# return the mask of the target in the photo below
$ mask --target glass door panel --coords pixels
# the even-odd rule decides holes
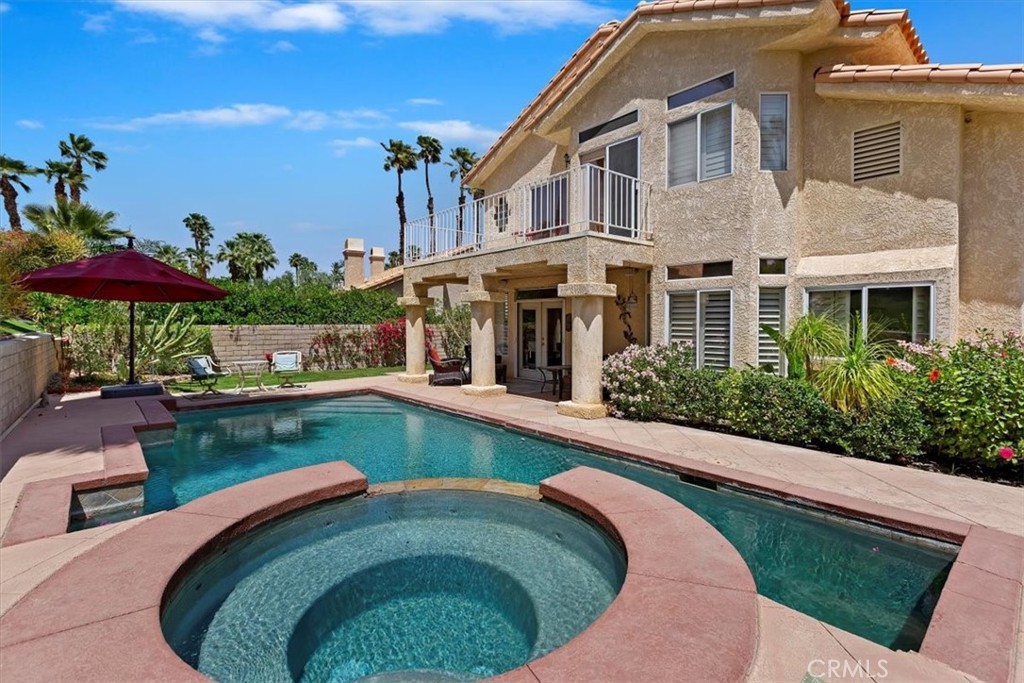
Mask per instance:
[[[637,227],[638,187],[636,180],[639,176],[639,138],[634,138],[607,147],[607,158],[609,173],[605,188],[607,195],[607,222],[609,234],[636,238]]]

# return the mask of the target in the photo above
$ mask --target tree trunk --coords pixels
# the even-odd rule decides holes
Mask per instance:
[[[434,211],[434,203],[430,186],[429,177],[429,163],[425,162],[424,167],[425,180],[427,193],[427,206],[430,236],[429,243],[429,254],[433,255],[436,251],[436,237]]]
[[[406,217],[404,195],[402,188],[402,171],[400,167],[397,171],[398,179],[398,193],[396,196],[396,203],[398,208],[400,225],[399,242],[399,266],[405,263],[405,231]]]
[[[70,198],[72,203],[76,204],[80,204],[81,194],[81,188],[79,182],[72,182],[70,185]],[[73,166],[74,173],[76,178],[81,178],[83,170],[81,160],[76,160]]]
[[[58,204],[62,200],[67,201],[68,198],[66,186],[63,178],[57,177],[54,187],[55,200]]]
[[[4,207],[9,217],[10,228],[15,231],[21,231],[22,227],[20,217],[17,208],[16,200],[18,193],[7,177],[0,178],[0,192],[2,192]]]

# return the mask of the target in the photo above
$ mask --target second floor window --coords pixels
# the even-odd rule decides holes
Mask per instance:
[[[760,101],[759,123],[760,129],[760,169],[768,171],[785,171],[788,166],[788,94],[761,94]]]
[[[733,141],[732,104],[727,104],[700,112],[696,115],[670,124],[668,130],[668,183],[669,187],[726,176],[732,174],[732,149]]]

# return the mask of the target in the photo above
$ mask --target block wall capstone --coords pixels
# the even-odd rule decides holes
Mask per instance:
[[[263,359],[267,353],[278,351],[300,351],[306,359],[310,356],[311,343],[314,336],[330,330],[343,334],[353,330],[367,329],[373,326],[353,325],[330,326],[326,325],[242,325],[238,326],[217,325],[210,326],[211,338],[215,357],[221,363],[230,363],[235,361]]]
[[[58,372],[58,351],[53,337],[48,334],[32,334],[0,340],[0,434],[4,433],[38,400],[45,390],[51,377]]]

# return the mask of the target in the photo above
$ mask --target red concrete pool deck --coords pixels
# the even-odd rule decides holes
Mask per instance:
[[[260,395],[261,400],[287,400],[370,390],[375,392],[644,461],[704,479],[729,483],[938,538],[964,541],[964,547],[941,599],[921,652],[985,679],[1024,681],[1021,622],[1024,566],[1024,490],[664,424],[613,420],[584,421],[557,415],[551,403],[518,396],[473,398],[453,389],[399,384],[392,377],[317,383],[308,391]],[[118,467],[106,465],[97,427],[129,423],[140,429],[166,424],[167,414],[153,404],[141,406],[131,399],[108,401],[77,397],[33,414],[0,445],[4,466],[16,465],[0,484],[0,523],[9,529],[14,505],[31,504],[22,491],[35,480],[70,489],[65,477],[98,480],[98,472],[117,471]],[[893,652],[760,597],[761,640],[751,680],[773,680],[784,670],[786,680],[800,680],[811,655],[832,652],[835,658],[857,652],[903,666],[909,678],[884,680],[918,680],[927,671],[927,680],[962,680],[966,677],[923,655]],[[69,558],[122,532],[122,525],[23,542],[0,549],[0,613],[4,612]],[[252,401],[251,397],[204,400],[178,400],[181,410]],[[795,629],[809,636],[801,645],[772,635]],[[126,431],[107,431],[123,441],[132,441]],[[61,512],[61,524],[66,524],[66,505]],[[21,569],[12,575],[9,564]]]
[[[175,656],[163,638],[158,615],[166,596],[198,561],[222,551],[229,542],[262,523],[304,506],[367,491],[366,477],[345,462],[336,462],[280,473],[222,490],[139,524],[68,563],[0,619],[0,669],[9,681],[202,681],[207,679]],[[628,558],[627,576],[617,598],[590,627],[563,647],[498,680],[512,680],[527,673],[543,683],[582,681],[678,681],[677,661],[701,680],[744,680],[753,662],[757,644],[757,596],[751,574],[735,549],[695,513],[662,494],[620,477],[588,468],[578,468],[545,480],[540,491],[546,497],[592,516],[621,542]],[[665,538],[677,538],[683,533],[683,542],[665,545]],[[132,563],[116,561],[130,555]]]

